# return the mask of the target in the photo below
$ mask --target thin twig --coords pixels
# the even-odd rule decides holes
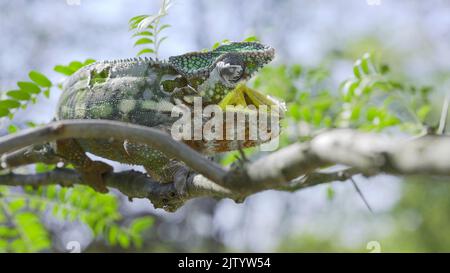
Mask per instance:
[[[437,135],[442,135],[445,133],[446,129],[447,120],[448,116],[449,104],[449,96],[450,95],[446,94],[443,104],[438,128],[436,132]]]
[[[360,196],[364,203],[371,213],[373,213],[373,211],[371,207],[365,197],[360,189],[357,184],[353,177],[350,177],[349,179],[353,185],[359,196]]]

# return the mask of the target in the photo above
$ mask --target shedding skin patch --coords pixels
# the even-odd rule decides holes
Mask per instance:
[[[105,67],[99,70],[95,69],[91,70],[90,73],[89,86],[92,87],[95,85],[105,83],[109,77],[111,68],[108,66]]]

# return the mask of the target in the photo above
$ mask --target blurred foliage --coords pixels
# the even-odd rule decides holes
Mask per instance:
[[[65,76],[69,76],[71,75],[81,68],[85,66],[95,62],[95,60],[93,59],[87,59],[83,62],[79,61],[73,61],[71,62],[67,65],[57,65],[54,67],[54,71],[59,73]]]
[[[76,221],[85,225],[91,230],[94,239],[102,240],[111,246],[117,245],[123,248],[139,248],[143,245],[142,232],[153,225],[153,218],[146,216],[135,218],[127,226],[122,222],[123,218],[119,211],[119,198],[115,195],[107,195],[98,193],[89,187],[83,186],[76,186],[72,188],[67,188],[55,185],[35,188],[26,186],[22,190],[12,189],[4,186],[0,186],[0,252],[35,252],[48,250],[52,247],[51,234],[51,228],[44,225],[46,218],[52,217],[69,223]],[[14,98],[9,90],[6,94],[12,98],[0,101],[0,106],[9,107],[7,116],[12,120],[14,112],[10,109],[24,108],[30,102],[35,103],[37,95],[41,93],[41,87],[44,88],[47,96],[54,85],[48,77],[37,71],[32,71],[28,74],[32,82],[18,82],[17,84],[21,89],[12,94],[30,94],[26,97],[19,97],[20,101],[13,107],[9,104]],[[83,67],[96,61],[92,59],[88,59],[83,62],[73,61],[66,65],[56,65],[53,70],[67,77]],[[38,163],[35,167],[36,174],[52,170],[55,166]],[[21,129],[12,124],[7,128],[9,133],[14,133]],[[27,126],[32,128],[36,125],[32,122],[27,122]]]
[[[118,206],[117,196],[99,194],[88,187],[82,186],[76,186],[72,188],[65,188],[58,186],[47,186],[36,189],[27,186],[23,191],[11,190],[6,187],[0,187],[0,234],[0,252],[34,252],[48,250],[51,246],[51,233],[45,225],[43,219],[51,217],[67,222],[77,221],[86,225],[91,231],[94,238],[103,240],[112,246],[118,245],[124,248],[128,248],[132,245],[138,248],[142,246],[142,232],[153,224],[153,217],[142,217],[134,219],[130,224],[125,226],[120,222],[122,218]]]
[[[287,145],[299,139],[306,140],[322,129],[331,128],[352,128],[361,130],[388,133],[402,133],[410,135],[418,135],[437,127],[438,121],[435,117],[439,115],[441,105],[433,105],[431,98],[436,93],[431,86],[417,86],[406,83],[393,76],[388,65],[379,63],[373,53],[366,53],[356,60],[349,71],[350,77],[343,81],[335,90],[327,81],[331,76],[329,71],[323,67],[306,68],[297,64],[289,65],[268,66],[262,69],[252,83],[255,88],[286,100],[288,106],[287,125],[284,129],[285,138],[281,145]],[[388,217],[392,220],[392,232],[382,236],[376,234],[365,236],[362,241],[352,246],[347,245],[342,239],[339,228],[332,234],[308,233],[289,235],[280,244],[276,251],[287,252],[370,252],[369,238],[375,238],[374,243],[379,243],[382,252],[448,252],[450,248],[450,236],[446,231],[450,225],[450,205],[448,197],[450,193],[449,179],[430,177],[407,177],[403,186],[404,192],[401,199],[389,213]],[[336,194],[331,186],[327,186],[325,194],[328,200],[333,200]],[[222,162],[230,163],[232,157],[225,157]],[[434,113],[434,119],[429,119],[433,111]],[[371,217],[386,217],[382,214]]]
[[[297,64],[289,66],[264,67],[254,80],[254,88],[263,90],[272,95],[285,99],[288,105],[288,121],[305,124],[312,132],[324,128],[352,128],[370,131],[385,131],[395,129],[402,130],[412,134],[419,133],[424,129],[424,122],[431,109],[429,95],[431,88],[427,86],[421,87],[412,86],[396,81],[389,76],[389,67],[385,64],[379,65],[374,59],[373,54],[366,53],[354,63],[351,77],[340,84],[339,91],[335,91],[324,83],[330,76],[330,72],[325,67],[304,68]]]
[[[163,0],[160,9],[158,13],[153,15],[139,15],[132,18],[128,22],[130,30],[135,33],[131,36],[137,39],[134,44],[134,46],[152,46],[150,47],[145,47],[138,52],[137,55],[149,54],[154,55],[157,59],[160,46],[163,41],[167,39],[167,36],[161,36],[163,30],[171,26],[168,24],[161,24],[161,20],[168,14],[168,11],[172,4],[170,0]]]
[[[390,225],[390,231],[382,235],[373,232],[357,240],[356,244],[352,246],[345,245],[338,229],[334,234],[323,235],[319,234],[298,234],[294,236],[290,236],[282,242],[277,250],[285,252],[370,252],[369,243],[373,239],[380,247],[380,252],[448,252],[450,248],[450,235],[447,231],[450,225],[450,201],[448,197],[450,193],[450,186],[447,179],[434,177],[411,177],[404,180],[402,197],[392,210],[388,211],[388,215],[382,214],[374,215],[367,221],[374,221],[378,217],[388,217]]]
[[[36,103],[37,97],[41,93],[48,97],[49,95],[49,91],[52,86],[51,82],[46,76],[42,74],[37,71],[31,71],[29,74],[29,81],[21,81],[17,82],[17,89],[11,90],[0,94],[0,118],[8,116],[11,120],[13,117],[15,112],[19,109],[25,109],[29,103]]]
[[[450,194],[450,187],[448,179],[435,177],[411,177],[405,179],[402,198],[396,205],[392,211],[391,217],[396,220],[396,225],[393,233],[385,239],[380,241],[386,251],[396,252],[400,251],[405,252],[450,252],[450,234],[448,230],[450,226],[450,199],[448,198]]]
[[[397,80],[391,75],[389,66],[378,62],[373,53],[364,53],[362,57],[358,58],[354,63],[347,79],[343,80],[336,89],[330,82],[331,73],[325,66],[311,67],[304,67],[299,64],[268,66],[261,69],[251,83],[254,88],[278,98],[282,98],[287,104],[287,114],[284,123],[284,131],[280,139],[281,146],[286,146],[298,140],[307,140],[320,130],[328,128],[351,128],[365,131],[384,132],[402,132],[413,135],[420,134],[431,128],[437,127],[437,123],[427,124],[427,119],[432,109],[430,97],[433,90],[428,86],[414,86]],[[222,157],[221,162],[225,165],[231,164],[237,156],[239,152],[232,152]],[[247,148],[246,154],[255,154],[258,150],[254,148]]]

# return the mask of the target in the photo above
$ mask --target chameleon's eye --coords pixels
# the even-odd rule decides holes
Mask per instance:
[[[239,65],[232,64],[226,63],[221,61],[217,63],[217,66],[221,77],[225,82],[230,83],[236,83],[241,79],[244,72],[243,66]]]
[[[229,54],[215,65],[217,66],[217,67],[221,77],[224,82],[229,85],[233,85],[237,83],[242,77],[244,73],[244,63],[241,58],[237,55],[233,54]]]

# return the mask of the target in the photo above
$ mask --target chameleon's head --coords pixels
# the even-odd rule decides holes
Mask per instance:
[[[254,73],[272,60],[274,56],[274,49],[268,46],[255,42],[235,42],[222,45],[211,51],[199,52],[194,52],[168,58],[169,62],[177,72],[184,76],[188,81],[190,86],[197,90],[197,91],[207,103],[218,103],[231,91],[240,83],[244,82],[250,79]]]

